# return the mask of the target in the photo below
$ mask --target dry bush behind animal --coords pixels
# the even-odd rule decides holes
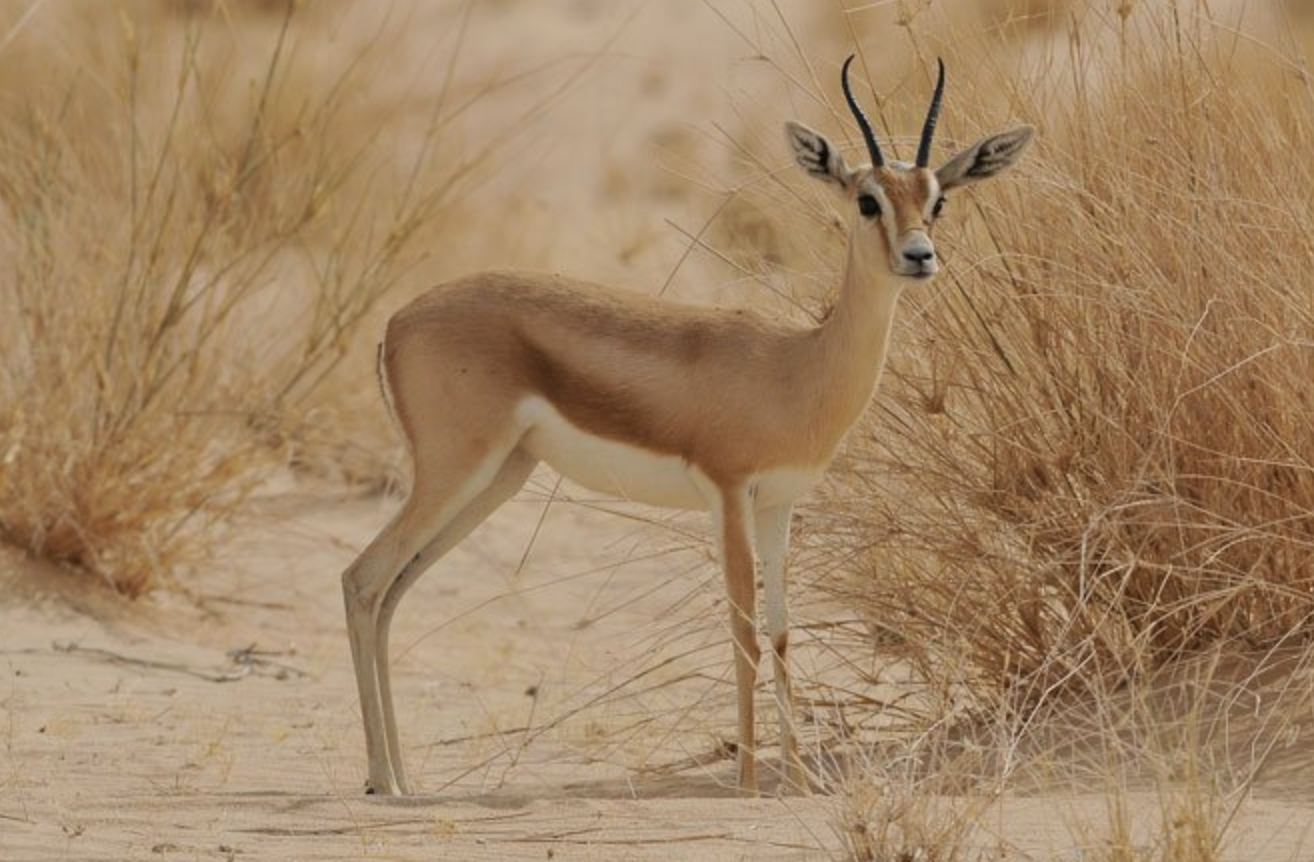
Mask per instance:
[[[1068,42],[1022,78],[1001,74],[998,62],[950,62],[980,72],[968,86],[1008,94],[1013,113],[1042,127],[1041,145],[1008,183],[951,203],[954,259],[931,293],[908,297],[900,340],[870,423],[851,441],[848,464],[821,516],[818,538],[866,561],[838,587],[841,601],[860,610],[888,649],[956,703],[992,715],[1002,702],[1025,713],[1062,695],[1082,695],[1213,648],[1236,652],[1302,645],[1311,635],[1314,552],[1314,340],[1314,162],[1296,155],[1314,151],[1314,90],[1299,50],[1213,16],[1205,4],[1124,4],[1113,11],[1093,4],[1073,20]],[[975,127],[980,104],[960,87],[945,112]]]

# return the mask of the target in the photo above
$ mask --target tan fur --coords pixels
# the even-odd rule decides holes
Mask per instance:
[[[927,210],[927,204],[932,203],[931,192],[935,182],[933,172],[928,169],[914,169],[903,173],[885,167],[878,179],[893,208],[897,235],[902,236],[913,230],[930,231],[931,225]]]
[[[793,503],[819,476],[869,401],[884,363],[898,298],[905,286],[934,276],[937,266],[930,236],[932,199],[946,186],[986,177],[1010,165],[1031,138],[1027,128],[984,140],[937,172],[900,166],[850,171],[822,136],[790,123],[787,136],[807,172],[841,189],[850,206],[864,193],[884,199],[882,217],[852,216],[848,257],[837,301],[824,322],[813,328],[792,327],[744,310],[719,310],[670,302],[562,277],[501,272],[475,275],[434,288],[391,318],[381,354],[382,374],[415,463],[414,487],[400,512],[342,575],[348,631],[361,699],[371,790],[386,794],[408,792],[391,694],[388,642],[391,618],[410,585],[523,485],[541,456],[589,481],[650,501],[710,509],[725,577],[734,645],[739,718],[738,781],[744,793],[757,792],[753,701],[758,662],[755,561],[761,564],[779,710],[782,770],[788,788],[807,788],[793,726],[789,680],[785,564]]]
[[[457,281],[432,290],[396,315],[388,327],[384,366],[397,413],[408,438],[423,448],[427,430],[459,416],[467,433],[482,420],[496,426],[526,394],[541,394],[572,423],[596,435],[684,459],[718,481],[737,482],[770,467],[811,467],[825,464],[868,400],[884,352],[881,321],[863,333],[863,313],[843,302],[820,329],[797,329],[773,322],[747,311],[723,311],[658,301],[636,294],[551,276],[491,272]],[[865,362],[842,358],[865,340]]]

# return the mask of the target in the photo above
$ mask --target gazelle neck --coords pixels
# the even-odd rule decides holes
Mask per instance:
[[[833,409],[846,416],[849,424],[856,421],[866,407],[885,364],[898,301],[908,280],[891,273],[882,242],[865,241],[859,224],[850,232],[847,259],[838,296],[829,316],[818,328],[823,357],[825,379],[821,382]]]

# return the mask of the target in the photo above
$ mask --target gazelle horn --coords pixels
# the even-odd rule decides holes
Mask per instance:
[[[939,70],[937,83],[931,104],[926,117],[916,160],[916,168],[928,168],[930,159],[932,142],[940,111],[945,81],[945,68],[943,60],[938,60]]]
[[[850,55],[842,66],[842,85],[845,96],[851,111],[862,133],[867,146],[873,168],[883,167],[885,163],[870,122],[858,104],[851,90],[849,82],[849,68],[856,55]]]

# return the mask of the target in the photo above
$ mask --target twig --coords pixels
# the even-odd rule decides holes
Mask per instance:
[[[77,654],[100,658],[114,664],[186,674],[211,682],[220,683],[234,682],[272,667],[274,672],[260,674],[281,679],[307,676],[305,672],[286,664],[272,662],[262,656],[279,654],[257,650],[255,645],[228,651],[228,657],[237,670],[227,671],[220,670],[210,671],[202,670],[180,663],[138,658],[100,648],[88,648],[72,642],[56,640],[52,644],[52,650],[58,653]]]

